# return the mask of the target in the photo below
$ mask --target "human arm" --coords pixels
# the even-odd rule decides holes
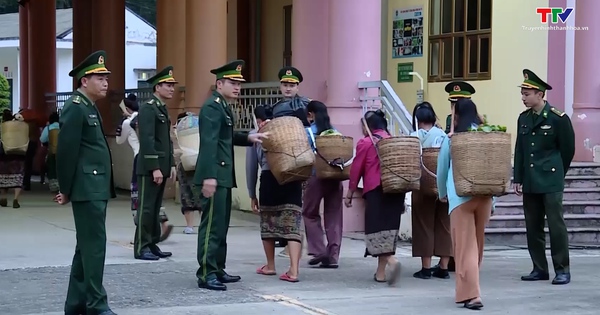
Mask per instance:
[[[233,144],[236,146],[244,146],[249,147],[247,146],[251,146],[254,144],[248,139],[249,134],[250,133],[246,132],[235,131],[233,135]]]
[[[363,139],[360,139],[357,144],[355,156],[351,166],[349,177],[349,182],[348,191],[355,192],[358,188],[358,184],[360,180],[364,175],[365,167],[366,156],[369,148],[369,143]]]
[[[246,148],[246,178],[248,193],[250,198],[253,199],[257,198],[256,195],[256,186],[258,178],[258,157],[256,147],[252,146]]]
[[[573,128],[571,121],[566,114],[559,118],[558,135],[557,139],[558,143],[558,147],[562,159],[564,174],[565,177],[567,173],[574,156],[575,150],[575,136]]]
[[[517,135],[515,144],[514,155],[513,164],[514,162],[513,169],[513,184],[522,184],[524,171],[523,164],[523,149],[521,144],[522,142],[522,138],[521,133],[519,129],[520,123],[520,118],[517,122]]]
[[[41,135],[39,139],[41,143],[46,144],[49,142],[49,135],[48,137],[49,129],[49,125],[43,128]]]
[[[58,142],[56,156],[57,177],[59,184],[61,193],[65,195],[70,199],[70,197],[74,183],[74,178],[77,171],[81,141],[82,129],[86,116],[81,107],[82,105],[67,103],[63,109],[60,118],[60,123],[61,131],[58,136]]]
[[[451,161],[450,144],[450,138],[445,138],[442,143],[438,157],[438,161],[436,173],[437,177],[436,182],[437,180],[438,194],[440,199],[447,197],[447,183]]]
[[[222,122],[222,111],[216,106],[219,105],[213,102],[211,103],[205,103],[201,109],[199,115],[200,135],[200,145],[196,167],[196,171],[200,177],[200,182],[207,179],[216,179],[218,168],[216,167],[219,136]]]
[[[132,132],[133,131],[130,124],[132,120],[128,119],[125,119],[122,123],[121,128],[121,132],[120,134],[116,136],[116,140],[117,144],[122,144],[126,142],[129,136],[130,132]]]

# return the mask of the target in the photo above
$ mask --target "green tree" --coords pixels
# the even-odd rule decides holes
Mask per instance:
[[[11,97],[10,92],[10,86],[8,81],[1,73],[0,76],[0,112],[1,112],[5,109],[11,109],[10,98]]]

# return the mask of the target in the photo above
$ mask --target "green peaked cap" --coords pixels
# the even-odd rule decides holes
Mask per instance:
[[[173,66],[167,66],[162,70],[146,81],[148,83],[154,86],[161,83],[171,83],[175,84],[178,83],[173,76]]]
[[[214,69],[209,72],[216,75],[216,80],[223,79],[227,79],[235,81],[246,82],[242,74],[242,70],[245,63],[243,60],[236,60],[229,63],[218,68]]]
[[[466,82],[462,81],[454,81],[449,83],[445,86],[445,90],[449,95],[448,101],[452,102],[456,102],[460,98],[471,98],[471,95],[476,92],[474,87],[470,84]]]
[[[300,83],[303,81],[303,77],[301,73],[297,68],[289,66],[285,66],[287,67],[284,67],[279,71],[278,76],[280,80],[280,82],[285,83]]]
[[[101,50],[95,52],[91,54],[72,70],[69,72],[69,76],[74,77],[78,80],[85,76],[95,74],[109,74],[112,72],[107,69],[105,64],[106,58],[106,52]]]
[[[523,72],[524,81],[523,82],[519,87],[526,89],[535,89],[544,92],[547,90],[552,90],[552,87],[541,79],[532,71],[528,69],[524,69]]]

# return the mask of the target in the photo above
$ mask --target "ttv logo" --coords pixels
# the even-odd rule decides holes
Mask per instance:
[[[574,8],[557,8],[543,7],[539,7],[536,11],[541,17],[541,24],[549,24],[548,18],[551,17],[551,22],[549,23],[556,24],[559,22],[559,18],[562,23],[566,23],[567,20],[571,14],[574,10]]]

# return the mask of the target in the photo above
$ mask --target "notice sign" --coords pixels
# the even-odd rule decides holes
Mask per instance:
[[[400,83],[409,82],[413,82],[413,76],[408,73],[413,72],[413,63],[411,62],[409,63],[398,63],[397,68],[397,82]]]
[[[423,7],[412,7],[414,8],[399,9],[393,10],[392,29],[392,58],[400,58],[423,57]]]

